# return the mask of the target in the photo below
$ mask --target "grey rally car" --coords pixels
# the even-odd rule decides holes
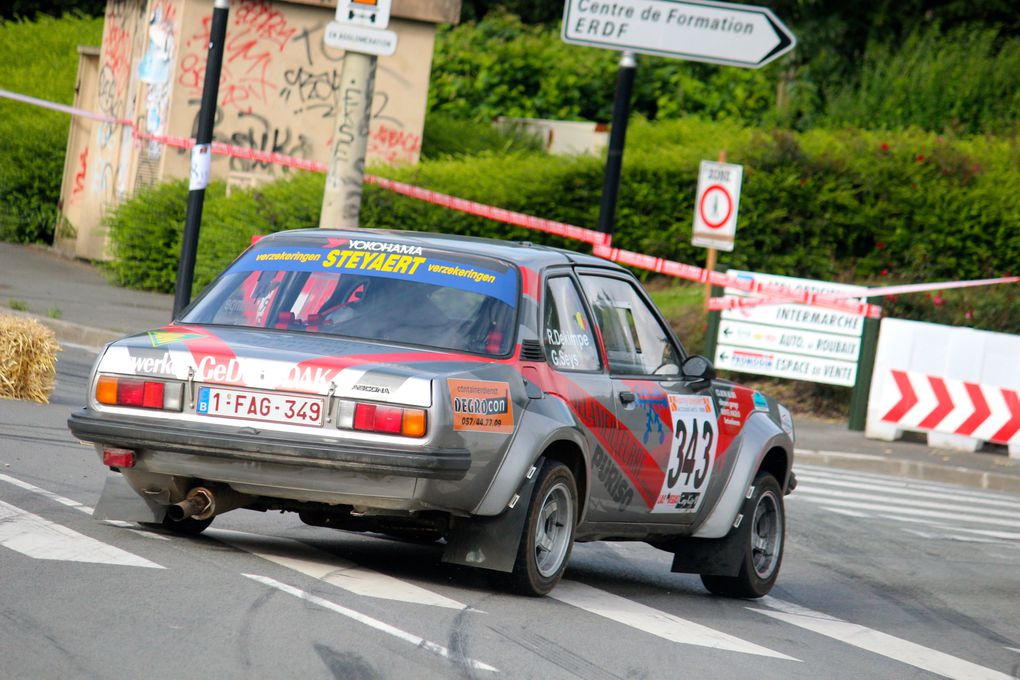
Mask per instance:
[[[708,359],[688,355],[634,277],[625,269],[588,255],[535,245],[397,231],[313,229],[278,233],[261,239],[241,255],[173,324],[112,343],[98,356],[84,406],[67,423],[75,436],[92,444],[111,473],[96,509],[97,518],[159,523],[181,533],[200,533],[218,514],[235,509],[294,511],[306,524],[445,542],[443,560],[507,573],[516,591],[537,596],[551,591],[565,570],[575,540],[643,540],[674,555],[672,571],[697,573],[713,594],[757,598],[771,590],[781,566],[785,532],[784,495],[792,491],[793,423],[786,408],[759,392],[717,379]]]

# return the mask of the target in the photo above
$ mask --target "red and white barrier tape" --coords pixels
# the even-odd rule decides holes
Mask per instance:
[[[830,304],[839,304],[853,299],[936,291],[1016,283],[1020,283],[1020,275],[994,278],[960,281],[951,281],[866,288],[851,294],[836,294],[814,293],[807,294],[806,304],[820,306]],[[718,311],[789,302],[801,302],[782,293],[776,294],[765,291],[762,297],[742,297],[728,296],[710,299],[709,310]]]
[[[568,238],[591,244],[595,255],[619,263],[691,281],[739,289],[754,295],[746,298],[727,297],[711,299],[709,309],[716,310],[750,307],[764,304],[797,303],[824,307],[844,312],[876,318],[881,315],[881,307],[852,299],[958,288],[1020,282],[1020,277],[1014,276],[980,280],[894,286],[865,289],[859,294],[849,295],[812,293],[798,290],[782,285],[758,282],[745,278],[737,278],[691,265],[611,247],[611,236],[594,230],[490,206],[373,175],[365,175],[365,181],[402,195],[488,219]],[[102,122],[130,126],[134,139],[151,141],[178,148],[191,149],[196,140],[186,137],[150,134],[140,131],[132,121],[96,113],[0,89],[0,96],[49,109]],[[325,172],[329,169],[325,163],[221,143],[214,141],[210,148],[213,154],[316,172]]]
[[[734,288],[754,294],[768,296],[763,301],[770,299],[767,303],[775,303],[779,302],[809,304],[829,308],[847,313],[877,318],[881,316],[881,308],[878,306],[846,299],[834,300],[816,300],[816,294],[798,290],[778,284],[767,284],[747,278],[739,278],[682,263],[637,253],[613,247],[595,246],[593,251],[596,256],[623,264],[692,281]]]

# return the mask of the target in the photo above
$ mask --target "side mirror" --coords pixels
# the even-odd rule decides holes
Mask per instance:
[[[716,378],[716,372],[712,363],[706,357],[699,355],[691,355],[683,363],[682,368],[685,379],[692,382],[709,381]]]

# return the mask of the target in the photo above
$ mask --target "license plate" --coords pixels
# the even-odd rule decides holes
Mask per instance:
[[[289,395],[265,393],[244,390],[201,387],[199,391],[196,412],[202,415],[320,427],[323,423],[325,414],[324,399]]]

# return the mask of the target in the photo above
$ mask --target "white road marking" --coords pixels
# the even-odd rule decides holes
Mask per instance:
[[[467,605],[416,585],[358,565],[295,540],[236,531],[217,529],[208,529],[203,534],[261,558],[320,580],[358,595],[408,603],[426,605],[460,610],[467,609]]]
[[[485,663],[470,658],[457,656],[445,647],[366,615],[268,577],[251,574],[242,574],[246,577],[262,584],[334,612],[409,643],[457,663],[464,663],[476,670],[499,672],[497,668]]]
[[[944,504],[948,490],[942,489],[929,491],[910,487],[906,485],[879,485],[866,481],[856,482],[798,474],[798,490],[818,486],[856,489],[870,492],[889,491],[894,495],[907,497],[926,498],[941,500]],[[966,497],[968,504],[978,504],[1020,510],[1020,503],[1000,499],[981,497]],[[953,490],[952,497],[960,497]]]
[[[79,533],[4,502],[0,501],[0,544],[34,559],[69,561],[163,569],[160,565],[128,552]]]
[[[941,533],[929,532],[904,528],[902,531],[922,538],[933,540],[953,540],[961,542],[989,544],[1004,545],[1009,545],[1007,542],[995,539],[972,536],[968,536],[946,533]]]
[[[810,486],[803,488],[798,488],[796,492],[808,495],[819,495],[829,498],[839,498],[869,501],[873,500],[906,505],[912,508],[926,508],[942,510],[953,506],[945,496],[939,501],[925,501],[912,498],[902,497],[898,494],[889,494],[874,490],[870,493],[832,489]],[[1013,516],[1020,517],[1020,513],[1016,513],[995,508],[976,507],[968,502],[965,507],[967,512],[975,516],[985,516],[999,518]],[[962,503],[958,502],[954,504],[961,507]]]
[[[991,491],[980,491],[954,485],[893,476],[889,475],[842,470],[835,468],[795,464],[795,470],[799,481],[802,475],[835,480],[850,480],[867,483],[871,485],[895,488],[907,488],[947,493],[951,493],[955,496],[977,499],[1006,500],[1016,499],[1014,495]]]
[[[871,516],[865,513],[851,510],[838,508],[824,507],[827,511],[838,514],[855,518],[868,518]]]
[[[575,581],[562,580],[547,596],[583,610],[673,642],[793,661],[800,660],[702,625]]]
[[[889,513],[948,520],[959,522],[982,523],[990,525],[1014,528],[1020,528],[1020,520],[1003,519],[992,516],[958,512],[947,512],[894,505],[889,504],[892,500],[878,496],[874,496],[868,499],[846,500],[831,497],[823,491],[798,490],[794,493],[802,494],[801,497],[819,504],[874,513]]]
[[[821,454],[840,457],[849,459],[868,460],[885,460],[885,456],[859,453],[822,450],[817,451],[808,449],[795,448],[794,454],[802,453],[806,455],[815,454]]]
[[[58,503],[74,509],[91,516],[94,511],[92,507],[74,500],[70,499],[7,475],[0,474],[0,481],[4,481],[18,487],[35,493]],[[136,529],[135,523],[111,520],[105,520],[104,523],[114,526],[126,528],[146,538],[157,540],[171,540],[167,537],[157,534]]]
[[[888,634],[767,596],[760,601],[771,609],[748,607],[748,609],[854,646],[916,667],[944,677],[963,680],[1013,680],[1013,676],[1008,675],[950,655]]]
[[[1012,651],[1020,653],[1020,648],[1006,647],[1006,649]]]

